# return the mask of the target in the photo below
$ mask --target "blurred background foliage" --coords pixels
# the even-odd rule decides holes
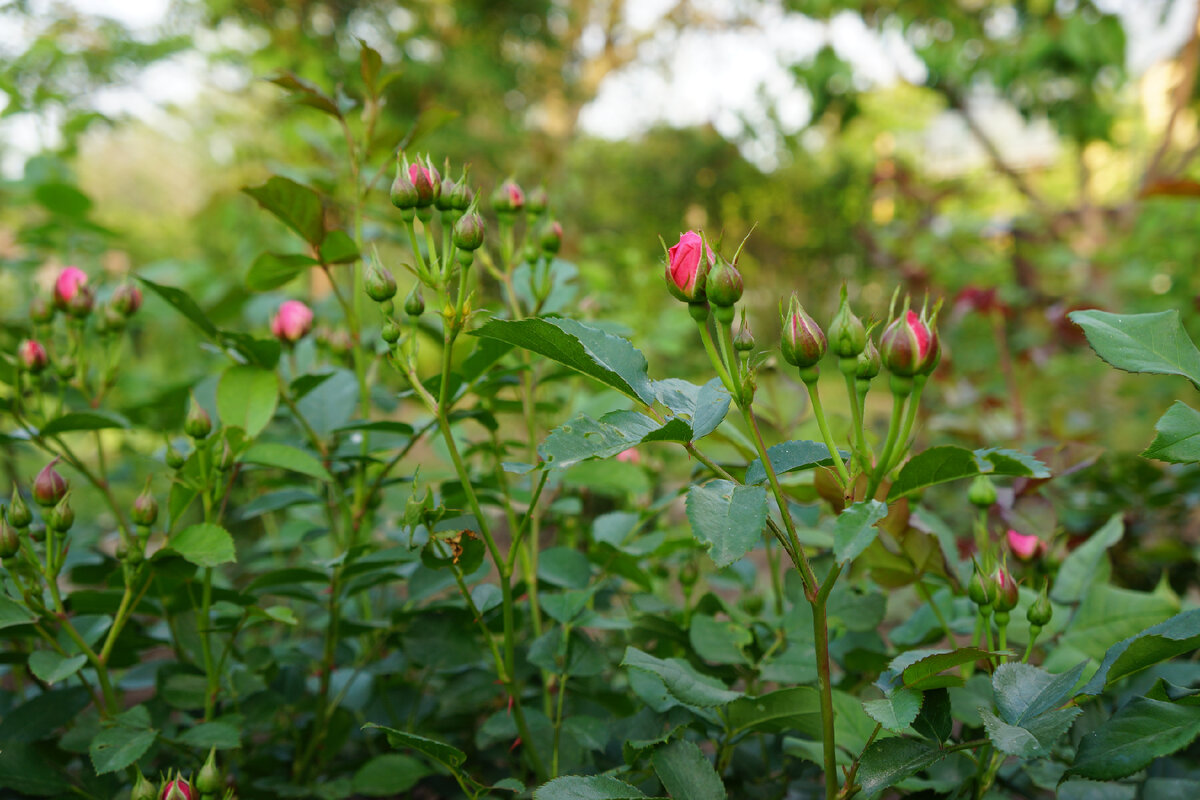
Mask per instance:
[[[683,0],[645,4],[613,0],[411,0],[175,0],[152,25],[131,26],[106,16],[104,3],[12,1],[0,5],[3,182],[0,186],[0,311],[11,339],[24,323],[30,272],[43,280],[65,262],[117,274],[130,270],[189,289],[220,323],[264,328],[278,295],[252,295],[243,280],[257,254],[286,245],[286,233],[238,190],[277,172],[311,184],[344,203],[351,194],[343,131],[302,90],[289,92],[263,79],[290,73],[328,93],[355,126],[361,123],[360,40],[378,51],[390,73],[367,161],[380,186],[368,202],[366,235],[393,264],[407,257],[385,194],[398,142],[461,166],[485,192],[510,174],[528,188],[544,183],[567,232],[564,256],[577,264],[586,314],[624,326],[651,359],[652,374],[698,378],[705,360],[693,350],[689,320],[662,289],[661,244],[694,227],[722,237],[728,254],[749,234],[742,265],[760,347],[774,341],[778,298],[795,288],[818,319],[827,320],[843,282],[863,313],[884,317],[893,286],[942,299],[946,363],[922,438],[1037,448],[1096,443],[1127,457],[1149,442],[1153,422],[1185,387],[1175,380],[1139,381],[1111,371],[1094,358],[1065,313],[1081,306],[1135,312],[1179,308],[1192,335],[1200,334],[1200,272],[1195,267],[1200,210],[1196,7],[1190,0],[1121,3],[1083,0]],[[814,35],[785,66],[806,114],[801,123],[751,81],[743,93],[763,97],[763,113],[734,122],[691,124],[694,94],[631,93],[636,104],[658,104],[658,123],[625,138],[597,137],[583,122],[610,82],[663,68],[685,36],[751,45],[753,33],[801,19]],[[195,337],[165,309],[143,332],[144,343],[170,341],[177,348],[149,348],[123,389],[126,407],[148,413],[204,373],[181,357]],[[1115,455],[1088,474],[1112,496],[1152,509],[1167,486],[1183,486],[1170,520],[1196,536],[1189,474],[1133,467]],[[1131,67],[1131,23],[1154,33],[1152,52]],[[895,62],[886,80],[862,66],[868,56]],[[287,290],[321,299],[321,283],[305,277]],[[850,27],[855,47],[833,34]]]

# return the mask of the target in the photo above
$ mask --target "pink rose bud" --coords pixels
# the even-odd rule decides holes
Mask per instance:
[[[55,305],[61,309],[66,310],[71,300],[75,298],[80,288],[87,283],[88,277],[85,272],[74,266],[68,266],[60,272],[55,282],[54,291],[54,297]]]
[[[557,254],[561,248],[563,237],[563,230],[560,222],[556,220],[547,220],[541,227],[539,234],[539,244],[542,250],[549,254]]]
[[[934,352],[934,338],[927,324],[915,312],[908,310],[888,326],[881,338],[881,354],[884,363],[893,374],[903,377],[912,377],[922,373],[928,368]]]
[[[484,241],[486,229],[486,223],[477,210],[471,209],[455,223],[453,230],[453,244],[461,250],[471,252],[481,247]]]
[[[707,277],[711,266],[711,252],[700,235],[692,230],[681,235],[678,243],[669,249],[666,270],[666,278],[668,289],[677,299],[690,303],[700,303],[706,300],[705,290]]]
[[[1023,562],[1030,562],[1045,550],[1045,546],[1036,535],[1028,535],[1022,534],[1014,529],[1008,529],[1006,536],[1009,548],[1018,559]]]
[[[548,194],[544,185],[540,185],[530,191],[525,201],[525,205],[528,212],[537,215],[539,215],[546,211],[548,204]]]
[[[78,319],[84,319],[90,314],[94,306],[95,301],[94,294],[90,288],[84,285],[79,285],[71,298],[66,305],[66,310],[69,315]]]
[[[786,362],[803,370],[814,368],[827,351],[827,340],[825,334],[813,319],[801,306],[797,295],[794,291],[790,299],[788,311],[784,314],[781,307],[781,354]]]
[[[271,320],[271,331],[275,337],[286,344],[293,344],[301,339],[311,330],[313,321],[313,313],[309,307],[302,302],[295,300],[289,300],[282,303],[277,313]]]
[[[616,455],[616,460],[620,462],[633,464],[636,465],[641,463],[640,453],[634,448],[630,448],[621,452]]]
[[[32,496],[39,505],[45,507],[52,507],[58,504],[65,496],[68,490],[68,482],[54,469],[60,459],[56,458],[41,470],[35,478],[32,490]]]
[[[1005,568],[999,567],[993,577],[993,581],[996,588],[996,596],[994,604],[995,611],[1002,613],[1011,612],[1019,603],[1019,590],[1014,580]]]
[[[143,296],[140,288],[132,284],[123,284],[114,291],[110,301],[111,306],[124,317],[130,317],[140,309],[143,301]]]
[[[390,199],[392,204],[399,209],[406,211],[413,209],[417,206],[418,198],[417,190],[410,178],[408,169],[402,164],[398,162],[396,176],[390,188]]]
[[[510,177],[495,189],[491,198],[493,208],[499,213],[514,213],[522,210],[525,205],[525,197],[523,189]]]
[[[7,559],[16,555],[20,549],[20,539],[15,529],[10,526],[7,519],[0,515],[0,559]]]
[[[180,778],[168,782],[164,787],[161,796],[161,800],[197,800],[190,783]]]
[[[21,365],[32,374],[39,374],[47,367],[49,360],[45,349],[38,341],[31,339],[25,339],[19,344],[18,355]]]
[[[158,515],[158,505],[150,489],[150,481],[148,480],[145,488],[135,499],[133,503],[131,517],[136,524],[142,526],[151,526],[156,522]]]
[[[421,209],[433,204],[438,200],[441,190],[441,180],[437,170],[432,166],[427,157],[423,165],[419,160],[408,166],[407,170],[409,179],[416,190],[417,198],[416,206]]]

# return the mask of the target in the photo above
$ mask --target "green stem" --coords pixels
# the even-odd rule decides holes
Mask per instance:
[[[904,384],[893,381],[893,406],[884,448],[875,470],[871,475],[865,497],[869,499],[874,497],[875,493],[888,471],[887,466],[891,459],[900,430],[904,405],[909,393],[903,390]]]
[[[696,320],[705,350],[723,384],[740,406],[740,392],[738,388],[733,382],[721,356],[717,351],[710,332],[707,321]]]
[[[841,571],[841,564],[836,564],[822,585],[812,606],[820,696],[820,706],[822,722],[822,729],[825,790],[826,800],[835,800],[838,791],[835,732],[835,718],[832,699],[831,666],[827,612],[828,597]]]
[[[845,379],[848,401],[851,407],[852,419],[852,431],[854,443],[855,456],[858,461],[860,472],[865,472],[871,469],[865,438],[863,414],[863,409],[858,395],[857,382],[854,370],[857,364],[857,359],[840,359],[839,366]],[[847,370],[843,362],[849,362],[851,369]]]
[[[830,453],[833,465],[844,489],[852,488],[852,482],[849,474],[839,454],[838,449],[829,429],[819,394],[817,372],[815,368],[802,373],[802,379],[806,386],[816,421],[824,441]]]
[[[913,381],[913,389],[901,433],[897,441],[898,448],[892,456],[891,463],[887,464],[885,472],[889,472],[897,466],[910,445],[910,440],[919,408],[921,396],[927,380],[927,376],[917,376]]]

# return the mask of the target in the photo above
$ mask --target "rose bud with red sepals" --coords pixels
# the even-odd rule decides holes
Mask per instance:
[[[191,785],[185,780],[181,778],[177,778],[168,782],[164,787],[160,796],[160,800],[197,800],[197,796]]]
[[[199,404],[193,395],[190,403],[190,407],[184,423],[184,431],[191,438],[198,441],[207,438],[212,430],[213,426],[210,415]]]
[[[523,191],[513,178],[508,178],[496,188],[491,197],[491,204],[496,212],[502,214],[513,214],[522,210],[525,205],[525,196]]]
[[[87,284],[89,276],[82,270],[73,266],[67,266],[59,273],[56,279],[53,292],[54,303],[57,308],[65,310],[78,293],[80,288]]]
[[[528,212],[535,215],[539,215],[545,212],[548,206],[548,194],[544,185],[539,185],[530,191],[526,199],[526,208]]]
[[[680,235],[679,243],[668,249],[665,276],[668,289],[674,297],[689,304],[702,303],[706,300],[705,290],[707,277],[711,266],[711,252],[701,236],[692,230]]]
[[[158,514],[158,505],[150,489],[150,481],[148,480],[146,486],[133,502],[131,516],[134,522],[140,526],[149,527],[155,524]]]
[[[293,345],[311,331],[313,320],[313,313],[307,305],[297,300],[289,300],[283,302],[271,321],[271,332],[279,340],[286,345]]]
[[[561,223],[556,220],[551,220],[547,219],[540,227],[539,236],[539,243],[541,250],[548,254],[557,254],[561,248],[563,237],[563,231]]]
[[[20,549],[20,539],[16,530],[9,523],[5,515],[0,515],[0,559],[7,559],[16,555]]]
[[[997,501],[997,493],[991,480],[985,475],[979,475],[973,481],[968,491],[968,501],[977,508],[983,510],[990,508]]]
[[[23,529],[28,527],[33,521],[32,513],[28,506],[21,495],[18,488],[14,483],[12,497],[7,512],[7,516],[10,523],[18,529]]]
[[[858,356],[855,361],[855,376],[858,381],[870,381],[878,375],[882,367],[882,360],[879,352],[873,341],[868,338],[865,349]]]
[[[140,309],[143,301],[143,296],[140,288],[132,284],[123,284],[115,289],[110,300],[110,305],[126,318],[130,317]]]
[[[64,533],[68,531],[73,526],[75,519],[75,513],[69,502],[69,491],[52,510],[50,510],[45,516],[47,526],[56,531]]]
[[[886,328],[881,338],[881,354],[884,363],[894,375],[910,378],[923,372],[928,366],[933,352],[933,337],[927,324],[913,311],[907,310]]]
[[[49,359],[46,350],[36,339],[25,339],[18,345],[18,358],[22,367],[32,374],[39,374],[45,370],[49,363]]]
[[[842,285],[839,308],[829,325],[827,333],[830,348],[835,355],[844,360],[856,359],[865,349],[867,344],[867,333],[863,322],[854,314],[849,305],[846,286]]]
[[[66,496],[69,486],[67,480],[60,475],[55,468],[60,459],[56,458],[40,471],[34,481],[32,489],[33,498],[38,505],[47,508],[55,506]]]
[[[34,295],[30,302],[29,311],[29,316],[32,322],[36,324],[48,324],[53,320],[56,310],[55,305],[42,295]]]
[[[1026,563],[1031,562],[1046,550],[1045,545],[1035,534],[1023,534],[1014,529],[1008,529],[1006,537],[1009,548],[1019,561]]]
[[[711,252],[713,262],[705,280],[705,294],[707,299],[716,309],[716,317],[726,325],[732,321],[732,308],[741,299],[744,289],[743,280],[739,270],[731,263],[715,252]]]
[[[419,282],[413,288],[407,296],[404,303],[404,309],[406,314],[411,317],[418,317],[422,315],[425,309],[425,302]]]
[[[387,268],[373,260],[368,268],[364,281],[365,290],[369,297],[377,303],[382,303],[392,300],[397,292],[397,285],[394,275]]]
[[[486,223],[476,207],[472,206],[455,224],[453,230],[453,245],[463,251],[473,252],[483,245],[486,229]]]
[[[781,354],[786,362],[803,370],[808,370],[816,366],[827,350],[827,340],[825,334],[813,319],[802,307],[797,294],[793,292],[790,299],[788,311],[784,313],[781,306]]]

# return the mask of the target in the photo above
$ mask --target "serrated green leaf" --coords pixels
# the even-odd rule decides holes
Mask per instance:
[[[749,665],[750,661],[745,652],[745,648],[752,644],[754,637],[750,630],[732,621],[726,620],[718,620],[709,614],[693,614],[689,628],[689,641],[693,649],[700,658],[711,663]]]
[[[1145,458],[1155,459],[1172,463],[1200,463],[1200,413],[1180,401],[1176,401],[1155,425],[1157,436],[1151,444],[1141,455]]]
[[[747,730],[761,730],[771,732],[778,732],[805,727],[805,721],[811,722],[813,718],[820,718],[820,695],[814,687],[803,686],[783,689],[756,697],[743,697],[730,703],[727,709],[727,720],[731,735]]]
[[[325,237],[323,208],[320,196],[315,190],[280,176],[273,176],[260,186],[242,188],[243,192],[251,197],[310,244],[318,247]]]
[[[938,688],[923,692],[924,700],[919,714],[912,724],[913,729],[922,735],[937,742],[944,742],[951,735],[953,722],[951,712],[951,705],[947,688]]]
[[[863,753],[857,776],[863,797],[868,797],[936,763],[946,756],[946,752],[926,741],[902,738],[887,738],[875,742]]]
[[[359,258],[360,254],[354,240],[345,232],[341,230],[333,230],[326,233],[319,250],[323,264],[338,264],[351,263]]]
[[[583,414],[553,429],[537,450],[548,467],[565,468],[585,460],[595,458],[608,458],[641,443],[651,434],[664,428],[662,424],[642,414],[632,411],[615,411],[603,415],[598,421]],[[683,431],[678,441],[689,441],[690,431],[685,424],[679,424]]]
[[[1008,724],[985,708],[980,708],[979,713],[983,721],[988,737],[998,751],[1023,758],[1035,758],[1048,757],[1054,744],[1066,731],[1081,712],[1080,708],[1066,708],[1047,712],[1019,726]]]
[[[0,629],[18,625],[27,624],[36,620],[38,616],[22,604],[0,593]]]
[[[1068,317],[1083,329],[1089,343],[1100,358],[1118,369],[1136,373],[1169,374],[1185,376],[1200,388],[1200,353],[1183,327],[1178,311],[1174,310],[1142,314],[1115,314],[1094,310],[1072,311]]]
[[[137,280],[164,300],[182,314],[209,338],[214,340],[218,338],[219,331],[209,319],[205,313],[187,293],[177,288],[161,285],[140,276],[135,276]]]
[[[166,543],[168,547],[189,562],[201,567],[213,567],[222,564],[236,561],[236,553],[232,536],[222,527],[209,523],[201,523],[189,527],[171,536]]]
[[[627,647],[621,666],[645,671],[658,677],[677,701],[688,705],[700,707],[713,707],[725,704],[744,696],[739,692],[729,690],[718,680],[698,672],[685,661],[674,659],[661,660],[634,647]]]
[[[476,336],[495,339],[535,352],[594,379],[646,404],[654,401],[654,388],[646,373],[647,365],[644,356],[630,342],[588,325],[564,318],[533,318],[522,320],[491,320],[470,334]]]
[[[655,750],[651,758],[654,769],[668,794],[675,798],[686,798],[690,800],[724,800],[726,793],[724,785],[712,764],[696,744],[690,741],[679,739]]]
[[[1114,515],[1084,543],[1073,550],[1064,561],[1055,580],[1051,593],[1051,598],[1058,603],[1072,603],[1079,602],[1093,584],[1106,550],[1120,541],[1124,534],[1123,515],[1119,513]]]
[[[92,740],[89,749],[89,754],[97,776],[122,770],[134,763],[146,753],[157,738],[157,731],[149,727],[149,715],[144,706],[137,706],[116,717],[112,726],[99,732]]]
[[[828,448],[824,443],[804,440],[793,440],[770,446],[766,452],[777,475],[782,475],[790,472],[822,466],[831,466],[833,462]],[[761,459],[754,459],[748,467],[745,476],[745,484],[755,484],[765,482],[768,477]],[[848,454],[838,451],[843,458]]]
[[[687,514],[694,536],[708,551],[710,557],[720,567],[728,566],[746,554],[760,539],[768,514],[766,490],[759,486],[741,486],[725,480],[716,480],[702,486],[694,484],[689,490],[686,503]]]
[[[1160,662],[1195,650],[1200,647],[1200,609],[1190,609],[1119,642],[1108,649],[1098,670],[1081,690],[1079,694],[1098,695],[1108,686],[1125,677]]]
[[[30,669],[36,677],[48,684],[56,683],[70,677],[80,670],[87,662],[87,656],[82,654],[68,657],[53,651],[40,650],[30,654],[28,664]]]
[[[130,422],[118,414],[100,411],[74,412],[63,415],[48,422],[39,432],[44,436],[50,436],[73,431],[87,431],[107,429],[126,429],[130,427]]]
[[[921,708],[923,696],[921,692],[909,689],[897,689],[882,699],[863,702],[864,711],[885,729],[894,732],[902,731],[915,721]]]
[[[236,365],[226,369],[219,381],[216,394],[216,405],[222,423],[228,426],[241,428],[250,439],[255,437],[272,421],[278,402],[278,387],[276,375],[271,371],[245,365]]]
[[[935,676],[949,669],[997,654],[971,647],[952,650],[940,650],[920,649],[906,652],[898,656],[891,661],[886,671],[882,673],[876,684],[887,693],[901,687],[908,688],[934,688]]]
[[[1004,722],[1013,725],[1022,725],[1064,703],[1071,697],[1087,663],[1081,663],[1067,672],[1055,675],[1033,665],[1019,662],[1008,662],[998,666],[993,675],[992,681],[997,707]]]
[[[429,767],[417,760],[407,755],[395,753],[385,753],[374,757],[364,763],[356,772],[353,779],[354,792],[369,797],[392,797],[407,792],[415,786],[420,779],[431,773]]]
[[[390,745],[395,748],[411,749],[426,755],[456,771],[466,761],[466,755],[462,750],[442,742],[407,732],[372,723],[368,723],[363,729],[377,729],[385,732]]]
[[[1017,451],[989,448],[972,451],[951,444],[928,449],[909,460],[901,470],[888,495],[889,503],[937,484],[983,475],[1046,478],[1050,475],[1044,464],[1030,456]]]
[[[878,530],[874,524],[887,516],[887,505],[875,499],[856,503],[847,508],[836,518],[834,540],[834,554],[838,562],[844,565],[853,560],[875,541],[878,535]]]
[[[1083,737],[1078,748],[1075,761],[1066,774],[1101,780],[1113,780],[1130,775],[1146,767],[1156,758],[1174,753],[1191,743],[1200,731],[1200,707],[1180,705],[1139,697],[1131,701],[1100,727]]]
[[[643,800],[647,796],[635,787],[614,778],[602,775],[591,776],[566,776],[555,779],[535,789],[534,800]]]
[[[317,260],[303,254],[282,254],[266,252],[258,256],[248,270],[245,281],[248,289],[258,292],[270,291],[289,283],[308,269],[319,264]]]
[[[260,442],[251,446],[240,458],[241,462],[288,470],[313,477],[330,483],[334,479],[317,458],[307,452],[293,446],[271,442]]]

